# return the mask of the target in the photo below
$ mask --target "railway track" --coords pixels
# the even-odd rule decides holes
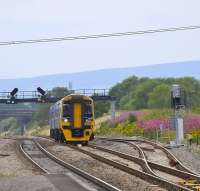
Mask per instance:
[[[133,147],[138,150],[140,158],[141,161],[138,161],[138,157],[131,156],[126,154],[122,153],[102,147],[95,145],[91,145],[89,146],[106,152],[107,152],[121,156],[123,158],[128,159],[135,162],[142,163],[143,163],[145,168],[146,172],[156,176],[158,176],[165,179],[165,175],[166,177],[169,173],[173,181],[177,178],[173,179],[173,175],[174,177],[178,177],[183,180],[178,181],[178,183],[183,185],[183,186],[192,188],[192,190],[199,190],[200,176],[196,174],[180,163],[180,161],[175,157],[166,149],[160,145],[145,140],[144,142],[147,143],[157,148],[164,150],[169,159],[176,163],[181,170],[172,168],[167,166],[152,162],[147,160],[146,156],[142,148],[133,142],[135,142],[134,140],[120,139],[100,138],[98,138],[98,139],[110,141],[121,142],[127,144],[132,147]],[[143,142],[141,139],[140,142]]]
[[[90,184],[93,183],[97,189],[105,190],[110,191],[120,191],[119,189],[109,184],[104,181],[93,176],[80,169],[79,169],[68,163],[60,159],[59,159],[48,151],[43,147],[35,140],[27,139],[29,140],[23,140],[21,144],[20,145],[20,149],[24,156],[28,158],[32,163],[44,173],[47,174],[59,174],[74,173],[78,178],[79,179]]]
[[[159,177],[149,173],[145,172],[141,170],[135,169],[130,167],[126,164],[112,160],[107,157],[101,156],[103,155],[96,154],[92,151],[87,151],[89,150],[85,149],[71,145],[70,147],[85,154],[90,156],[91,157],[104,163],[108,164],[125,172],[131,174],[140,178],[146,181],[154,184],[164,188],[171,191],[181,191],[179,190],[187,191],[191,191],[191,189],[187,188]],[[144,165],[144,161],[139,160],[136,162],[142,166]],[[122,156],[121,154],[120,158]],[[135,159],[134,162],[136,161]]]
[[[98,139],[101,139],[111,141],[121,142],[127,144],[132,147],[138,150],[139,154],[139,157],[134,157],[134,156],[122,153],[115,150],[108,149],[104,147],[98,146],[93,144],[86,147],[81,148],[74,146],[69,146],[74,149],[79,151],[92,157],[93,158],[105,163],[113,166],[128,173],[139,177],[151,183],[153,183],[161,186],[169,190],[196,190],[198,189],[193,186],[191,189],[191,185],[195,184],[195,185],[199,184],[200,180],[200,176],[196,175],[196,174],[185,171],[172,168],[152,162],[147,160],[144,152],[142,148],[133,142],[133,140],[116,139],[100,138]],[[95,150],[99,150],[103,152],[109,153],[116,156],[121,158],[124,159],[123,163],[117,162],[113,160],[110,159],[110,157],[107,158],[102,155],[95,154]],[[131,168],[129,163],[125,163],[125,160],[136,163],[138,166],[134,166]],[[188,182],[189,179],[191,181],[190,186],[185,184],[184,186],[184,183]],[[142,169],[138,168],[138,167],[139,165]],[[89,148],[90,150],[86,149],[84,148]],[[181,182],[183,183],[181,186],[180,183]],[[93,150],[91,151],[91,149],[95,149]]]
[[[114,154],[121,157],[122,158],[135,162],[143,166],[144,171],[146,171],[146,172],[156,176],[159,176],[159,172],[157,175],[156,171],[159,171],[170,175],[173,181],[173,177],[175,181],[176,177],[179,177],[181,181],[188,180],[194,180],[197,182],[199,182],[200,181],[200,177],[193,174],[187,173],[188,172],[178,170],[168,167],[155,163],[136,157],[129,155],[113,150],[102,147],[95,145],[90,145],[89,147],[96,149],[113,154]],[[166,174],[163,174],[162,178],[166,178],[163,176]]]
[[[86,156],[83,152],[83,154],[78,151],[77,151],[68,145],[62,143],[56,142],[53,139],[54,144],[51,144],[52,139],[51,138],[43,137],[37,137],[36,139],[41,142],[41,144],[48,148],[49,151],[57,155],[64,160],[69,162],[73,164],[79,168],[83,169],[97,177],[98,177],[123,190],[141,190],[145,191],[156,190],[162,191],[166,190],[152,183],[148,183],[147,181],[143,181],[138,178],[137,177],[113,167],[113,166],[108,164],[104,164],[100,161],[94,160],[94,158]],[[68,155],[72,155],[75,160],[72,159],[72,157],[67,157]],[[80,162],[79,160],[80,157]]]
[[[149,144],[156,148],[157,149],[159,149],[163,151],[163,153],[167,154],[166,155],[172,162],[176,167],[177,169],[188,172],[189,173],[194,174],[198,176],[200,176],[200,175],[194,172],[188,168],[179,160],[169,151],[164,147],[161,144],[157,143],[147,140],[139,140],[139,142],[143,142],[147,144]]]
[[[142,147],[140,147],[136,144],[134,144],[134,142],[145,143],[150,145],[157,149],[159,149],[166,155],[173,165],[174,166],[178,169],[182,171],[183,171],[200,176],[200,175],[194,172],[188,168],[179,160],[169,151],[164,147],[161,144],[150,141],[146,139],[139,139],[135,140],[131,139],[111,139],[99,137],[97,139],[112,141],[126,142],[131,144],[139,148],[141,151],[138,152],[142,152],[144,153],[141,148]]]

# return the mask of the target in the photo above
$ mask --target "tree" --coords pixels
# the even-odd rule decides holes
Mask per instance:
[[[35,106],[37,110],[38,111],[34,114],[32,119],[30,123],[29,122],[29,127],[32,127],[32,125],[37,123],[39,126],[43,126],[48,125],[49,121],[49,111],[52,104],[46,103],[42,104],[39,104]],[[49,92],[51,96],[56,97],[62,98],[63,97],[69,94],[70,94],[70,92],[67,88],[63,87],[56,87],[54,88]]]
[[[138,78],[134,76],[129,78],[118,84],[111,89],[110,94],[117,97],[117,108],[126,110],[152,108],[169,108],[170,104],[170,92],[172,84],[179,84],[186,91],[187,103],[193,110],[200,107],[200,82],[194,78],[190,77],[178,78],[145,78],[147,77],[142,78]]]
[[[94,103],[95,113],[95,117],[99,117],[103,115],[104,113],[108,113],[110,106],[110,105],[109,101],[97,101],[95,102]]]
[[[120,100],[124,95],[128,95],[131,91],[135,89],[135,88],[138,84],[139,83],[138,78],[139,77],[133,76],[131,77],[130,77],[126,79],[121,83],[116,84],[114,87],[112,87],[109,94],[112,96],[115,96],[117,98],[116,103],[116,107],[119,107],[120,101]]]
[[[149,95],[148,107],[151,108],[169,108],[170,106],[170,87],[168,85],[162,84],[154,88],[153,93],[152,91]]]
[[[54,88],[50,91],[51,95],[51,96],[58,97],[62,97],[66,96],[70,94],[70,91],[65,87],[56,87]]]
[[[18,127],[19,127],[16,119],[12,117],[8,118],[7,118],[0,121],[0,130],[1,132],[8,131],[12,129],[12,130],[16,131]]]

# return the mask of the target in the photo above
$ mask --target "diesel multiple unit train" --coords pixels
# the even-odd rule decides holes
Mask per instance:
[[[50,137],[56,140],[56,141],[78,143],[87,144],[88,142],[89,141],[94,139],[94,134],[93,134],[95,122],[94,119],[94,106],[92,98],[82,95],[81,95],[72,94],[65,97],[53,105],[50,109]]]

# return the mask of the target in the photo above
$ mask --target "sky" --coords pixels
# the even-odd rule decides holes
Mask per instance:
[[[0,22],[1,26],[0,33],[0,42],[5,41],[34,39],[83,35],[90,34],[112,33],[164,28],[196,25],[200,24],[200,0],[153,0],[149,1],[145,0],[72,0],[12,0],[0,1]],[[109,68],[129,67],[153,64],[157,64],[195,60],[200,60],[200,30],[153,34],[115,38],[95,39],[36,44],[29,44],[10,46],[0,46],[0,58],[1,60],[0,79],[31,77],[43,75],[62,73],[70,73]]]

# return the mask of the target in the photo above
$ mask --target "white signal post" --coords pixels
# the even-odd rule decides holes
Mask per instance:
[[[176,144],[179,145],[181,144],[184,139],[184,131],[183,122],[183,118],[181,117],[177,117],[176,120]]]
[[[173,86],[172,84],[171,95],[172,102],[172,106],[174,109],[174,118],[175,122],[176,136],[176,146],[181,145],[184,139],[184,126],[182,113],[183,115],[185,108],[185,104],[183,100],[184,100],[184,94],[182,94],[180,85],[175,84]]]

